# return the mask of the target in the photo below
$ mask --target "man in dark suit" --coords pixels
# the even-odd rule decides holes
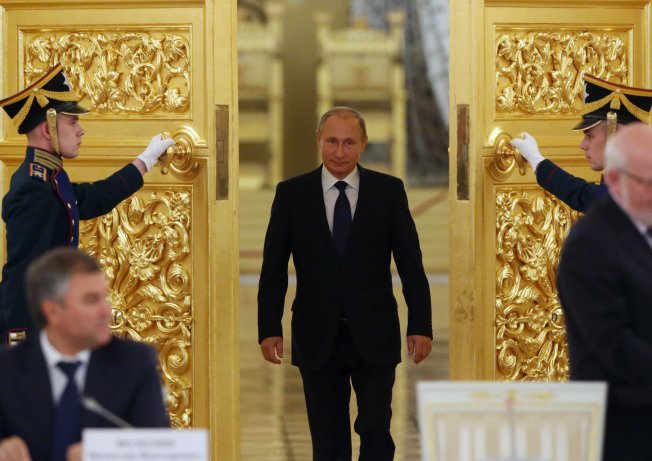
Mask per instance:
[[[45,254],[31,264],[25,277],[29,305],[36,324],[42,330],[18,345],[0,349],[0,459],[8,461],[29,459],[58,461],[77,459],[81,452],[80,440],[82,427],[114,427],[113,423],[98,414],[83,409],[81,396],[90,397],[107,410],[133,426],[144,427],[169,427],[169,421],[163,402],[162,390],[155,353],[149,346],[113,337],[110,331],[111,307],[108,301],[108,283],[97,262],[89,256],[76,249],[61,247]]]
[[[582,110],[583,118],[572,130],[584,132],[584,138],[580,145],[592,170],[601,172],[604,168],[604,153],[607,139],[615,133],[617,128],[635,122],[645,121],[652,106],[652,90],[623,86],[585,74],[584,106]],[[607,188],[603,183],[597,184],[586,181],[567,172],[541,154],[536,139],[527,133],[523,133],[523,139],[514,138],[511,142],[514,147],[518,148],[523,157],[529,162],[540,186],[547,190],[575,210],[585,212],[594,200],[607,193]]]
[[[291,253],[296,271],[297,288],[292,310],[292,363],[299,367],[303,382],[315,461],[349,461],[352,455],[349,410],[351,383],[356,393],[358,414],[354,427],[360,438],[360,460],[393,460],[394,445],[390,432],[392,390],[396,366],[401,360],[401,341],[396,299],[393,295],[390,261],[393,255],[403,286],[403,292],[408,308],[407,347],[417,364],[431,352],[432,327],[429,286],[424,270],[417,232],[409,210],[403,183],[397,178],[363,168],[358,162],[367,142],[365,121],[356,110],[337,106],[322,115],[317,132],[317,142],[324,164],[315,170],[278,184],[266,236],[258,297],[259,340],[264,360],[279,364],[283,355],[283,335],[281,322],[288,282],[288,261]]]
[[[80,220],[92,219],[105,214],[142,187],[144,174],[152,168],[159,156],[175,142],[157,135],[152,138],[146,150],[131,162],[104,180],[88,183],[71,183],[64,167],[64,160],[76,158],[85,132],[78,119],[88,111],[77,104],[79,97],[73,90],[60,64],[51,69],[41,78],[19,93],[0,101],[0,105],[12,119],[20,134],[26,134],[28,144],[23,162],[12,176],[9,189],[2,202],[2,218],[6,225],[7,262],[2,269],[2,280],[0,284],[0,343],[21,341],[33,327],[27,307],[23,285],[25,270],[30,263],[48,250],[60,246],[78,247]]]
[[[605,179],[610,193],[600,200],[573,226],[563,248],[557,278],[559,293],[565,316],[570,359],[570,377],[574,380],[601,380],[609,383],[604,452],[604,461],[650,460],[652,449],[652,319],[652,154],[652,127],[641,124],[631,124],[621,129],[607,145]]]

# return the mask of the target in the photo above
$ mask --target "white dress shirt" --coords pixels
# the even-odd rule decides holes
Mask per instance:
[[[322,172],[321,176],[324,201],[329,229],[332,234],[333,226],[333,218],[335,203],[339,195],[339,190],[334,186],[340,180],[336,178],[330,173],[326,167],[322,167]],[[357,166],[353,171],[341,180],[346,182],[348,186],[344,191],[349,201],[351,208],[351,217],[354,217],[358,199],[360,176]]]
[[[66,374],[57,365],[58,361],[71,362],[79,361],[81,364],[76,371],[75,375],[75,379],[80,395],[83,395],[85,379],[91,352],[90,349],[84,350],[73,356],[67,356],[62,354],[52,345],[47,337],[45,330],[41,330],[40,335],[40,343],[47,367],[50,380],[53,401],[56,405],[59,401],[67,384],[68,380]]]
[[[652,237],[648,232],[648,226],[645,225],[639,221],[628,215],[627,215],[632,222],[633,224],[636,228],[642,235],[647,242],[650,247],[652,247]]]

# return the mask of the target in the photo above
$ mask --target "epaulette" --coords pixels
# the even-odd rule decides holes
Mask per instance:
[[[33,162],[29,164],[29,176],[34,179],[43,182],[47,182],[48,178],[48,171],[46,167],[37,163]]]
[[[26,340],[27,332],[25,328],[21,328],[17,329],[12,329],[8,331],[7,338],[7,343],[10,347],[18,344],[23,341]]]

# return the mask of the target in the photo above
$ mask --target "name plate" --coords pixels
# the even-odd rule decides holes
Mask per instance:
[[[206,461],[210,459],[208,449],[208,431],[204,429],[181,430],[165,429],[100,429],[88,428],[83,431],[82,439],[83,447],[83,461],[90,461]]]

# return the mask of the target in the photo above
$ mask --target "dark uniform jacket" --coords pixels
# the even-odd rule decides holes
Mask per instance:
[[[374,365],[391,365],[400,362],[401,335],[396,300],[393,294],[390,264],[393,255],[403,286],[403,292],[408,308],[407,335],[420,335],[432,337],[431,306],[429,287],[423,266],[417,231],[410,213],[403,183],[394,177],[359,167],[360,179],[358,200],[344,256],[340,256],[331,235],[327,221],[321,181],[321,168],[278,184],[266,235],[258,298],[258,318],[259,340],[274,336],[283,336],[281,323],[288,280],[288,260],[292,253],[297,279],[296,296],[292,305],[292,364],[316,371],[324,366],[333,349],[341,319],[346,318],[352,337],[363,358]]]
[[[584,213],[592,203],[593,201],[607,192],[607,187],[603,184],[594,184],[570,174],[556,165],[551,161],[545,158],[537,167],[536,175],[538,184],[564,202],[573,209]]]
[[[60,246],[77,246],[79,239],[79,220],[91,219],[107,213],[123,200],[130,196],[143,185],[142,175],[134,165],[129,164],[107,178],[93,183],[71,183],[62,165],[61,158],[44,150],[28,147],[25,160],[12,176],[9,190],[2,202],[2,218],[6,225],[7,260],[3,268],[0,290],[0,342],[6,342],[8,331],[24,330],[33,327],[26,304],[24,289],[24,274],[29,264],[50,249]]]
[[[157,368],[157,361],[154,350],[147,345],[113,337],[110,343],[91,352],[83,393],[92,398],[109,411],[136,427],[169,427],[169,419],[164,406],[161,383]],[[33,460],[44,461],[51,459],[54,410],[49,374],[40,343],[38,334],[33,334],[24,342],[14,347],[5,347],[0,350],[0,433],[0,440],[12,436],[19,436],[26,442]],[[84,410],[82,417],[82,428],[115,426],[97,414]]]
[[[573,226],[562,250],[557,279],[559,294],[565,316],[570,364],[570,377],[574,380],[606,381],[609,386],[605,460],[649,460],[652,452],[652,339],[652,249],[643,235],[610,196],[606,195],[596,201],[586,215]]]

